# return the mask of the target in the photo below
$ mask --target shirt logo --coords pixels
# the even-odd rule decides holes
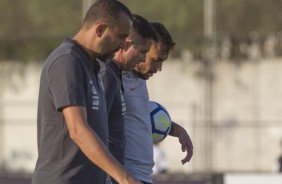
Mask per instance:
[[[137,88],[135,87],[130,87],[130,90],[133,91]]]
[[[89,81],[90,85],[92,94],[92,110],[99,110],[99,97],[96,89],[95,88],[95,87],[92,81],[91,80]]]

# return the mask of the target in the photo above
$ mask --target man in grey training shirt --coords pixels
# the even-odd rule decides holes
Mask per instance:
[[[61,45],[50,54],[46,61],[42,71],[40,85],[38,109],[38,158],[31,184],[105,184],[106,180],[106,172],[121,184],[137,184],[139,182],[132,178],[117,160],[111,155],[107,149],[108,141],[108,133],[106,103],[102,83],[98,76],[99,65],[96,61],[97,58],[103,59],[112,56],[120,47],[124,48],[125,39],[129,34],[132,22],[132,16],[127,7],[118,1],[108,0],[98,1],[91,6],[87,13],[82,26],[78,33],[71,39],[65,39]]]
[[[122,76],[122,71],[132,71],[135,66],[140,62],[144,62],[146,58],[146,54],[149,50],[152,43],[152,38],[157,39],[154,31],[152,27],[148,21],[142,17],[138,15],[133,15],[133,21],[131,30],[129,35],[126,39],[125,43],[125,47],[116,52],[114,57],[111,61],[106,64],[101,63],[101,68],[100,73],[104,85],[107,103],[107,110],[109,118],[108,122],[109,124],[109,150],[118,161],[122,164],[124,163],[124,146],[125,142],[124,137],[124,116],[126,109],[124,101],[123,92],[124,94],[123,87],[121,78]],[[116,183],[115,181],[112,182]]]
[[[161,71],[162,64],[168,57],[170,51],[173,47],[174,43],[169,33],[162,24],[156,23],[152,23],[152,24],[159,39],[152,44],[150,49],[146,56],[146,62],[139,63],[133,72],[129,72],[123,73],[124,97],[127,110],[125,116],[125,137],[126,141],[125,148],[125,156],[124,165],[131,175],[132,175],[137,179],[143,181],[144,184],[148,184],[152,183],[152,169],[154,165],[153,156],[153,152],[152,129],[150,119],[148,106],[149,98],[146,82],[152,75],[158,71]],[[182,165],[191,160],[193,152],[193,146],[190,138],[185,129],[179,125],[173,122],[169,135],[174,136],[179,138],[179,141],[182,147],[182,151],[188,151],[186,156],[182,161]]]

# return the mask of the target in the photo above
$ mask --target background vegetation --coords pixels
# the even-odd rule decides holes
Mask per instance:
[[[82,20],[82,0],[0,0],[0,60],[21,60],[25,61],[30,60],[44,60],[49,53],[61,42],[64,37],[70,37],[78,30]],[[174,56],[178,56],[182,49],[189,49],[197,57],[201,57],[204,40],[203,31],[204,0],[120,0],[124,3],[135,13],[142,15],[151,21],[160,21],[166,25],[177,43]],[[216,33],[218,42],[226,36],[238,41],[244,41],[248,39],[250,32],[255,31],[259,34],[259,37],[262,41],[267,35],[280,32],[282,27],[282,0],[216,0]]]

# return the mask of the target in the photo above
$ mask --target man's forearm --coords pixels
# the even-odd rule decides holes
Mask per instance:
[[[78,107],[69,107],[63,111],[67,124],[71,138],[88,158],[90,160],[96,165],[106,172],[111,176],[117,181],[119,182],[130,176],[125,170],[119,163],[110,153],[107,148],[102,141],[92,129],[88,125],[86,121],[86,113],[84,108]]]
[[[72,138],[86,156],[96,165],[106,172],[116,180],[120,182],[123,178],[127,177],[127,174],[121,165],[115,159],[109,152],[108,150],[100,139],[96,134],[95,132],[87,130],[82,130],[81,133],[77,134],[76,138]]]
[[[179,125],[172,121],[170,122],[172,122],[171,129],[169,133],[170,136],[178,137],[179,133],[179,129],[181,128]]]

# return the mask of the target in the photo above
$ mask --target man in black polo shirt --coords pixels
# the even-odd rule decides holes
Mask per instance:
[[[65,39],[61,45],[51,53],[46,62],[42,71],[40,85],[38,109],[38,158],[34,174],[32,180],[32,184],[105,184],[106,180],[106,172],[120,183],[126,184],[130,183],[134,184],[138,183],[124,170],[122,166],[110,153],[107,149],[108,141],[108,131],[106,105],[102,83],[97,75],[99,70],[99,65],[95,61],[98,57],[102,60],[112,56],[120,47],[124,48],[125,39],[129,34],[132,22],[132,16],[127,7],[118,1],[110,0],[98,1],[91,6],[87,13],[82,26],[78,33],[71,39]]]
[[[109,118],[108,122],[109,124],[109,147],[110,151],[117,160],[122,164],[124,163],[124,146],[125,142],[124,135],[124,116],[126,109],[124,101],[123,92],[123,87],[121,78],[122,76],[122,71],[132,71],[135,66],[146,59],[146,54],[149,50],[152,43],[152,39],[158,39],[152,27],[148,21],[142,17],[138,15],[133,15],[133,19],[132,28],[129,35],[126,39],[125,43],[125,47],[116,52],[114,58],[109,62],[107,64],[101,63],[101,69],[99,73],[102,79],[104,84],[107,103],[107,110]]]

